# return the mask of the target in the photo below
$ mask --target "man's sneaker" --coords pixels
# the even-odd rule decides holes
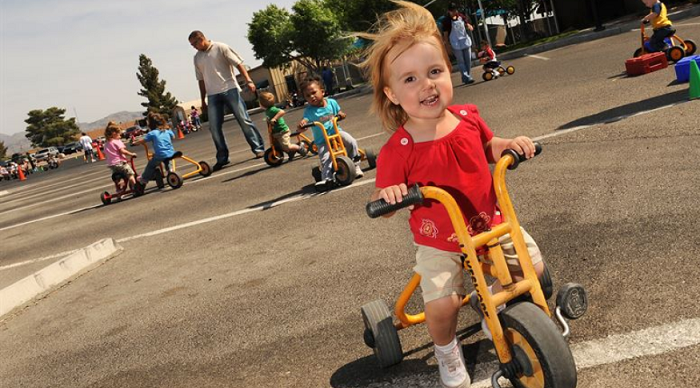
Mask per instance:
[[[213,171],[218,171],[222,169],[223,167],[224,166],[230,163],[230,161],[228,161],[221,163],[217,162],[212,168]]]
[[[440,376],[440,380],[442,387],[449,388],[468,388],[471,382],[466,367],[460,343],[456,340],[457,344],[451,350],[446,353],[444,353],[436,348],[435,351],[435,355],[438,362]]]
[[[364,176],[364,174],[360,167],[361,166],[355,166],[355,178],[360,178]]]

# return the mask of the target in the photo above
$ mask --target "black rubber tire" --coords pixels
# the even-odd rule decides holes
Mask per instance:
[[[690,56],[695,54],[697,50],[697,44],[692,40],[688,39],[684,41],[686,45],[686,49],[685,52],[686,56]]]
[[[348,157],[343,155],[338,155],[336,159],[338,169],[335,173],[335,180],[338,184],[342,186],[346,186],[350,185],[354,181],[356,174],[355,169],[355,165],[352,160]]]
[[[159,166],[155,171],[155,175],[154,178],[158,189],[162,189],[165,187],[164,178],[162,171]]]
[[[283,163],[284,159],[284,155],[280,153],[280,156],[275,156],[272,148],[269,148],[265,151],[264,156],[264,160],[269,166],[273,167],[277,167],[281,165]]]
[[[365,148],[364,151],[367,162],[370,169],[372,169],[376,168],[376,158],[377,158],[376,154],[372,148]]]
[[[493,79],[493,74],[489,72],[484,72],[482,75],[483,80],[485,81],[489,81]]]
[[[675,47],[672,47],[666,51],[667,59],[670,61],[676,62],[680,60],[685,57],[686,54],[684,49],[683,48],[678,46],[673,46]]]
[[[509,75],[511,75],[515,73],[515,69],[514,66],[508,66],[506,69],[506,73]]]
[[[109,205],[111,202],[111,198],[108,192],[104,191],[100,196],[101,201],[103,204],[104,205]]]
[[[394,326],[391,313],[386,303],[382,300],[376,300],[361,306],[361,312],[365,327],[365,341],[367,344],[367,337],[371,337],[372,347],[373,351],[381,368],[385,368],[400,363],[403,358],[403,354],[400,341],[396,327]]]
[[[540,308],[531,303],[523,302],[508,307],[499,314],[506,340],[511,348],[516,359],[520,361],[524,371],[511,378],[511,383],[517,388],[532,388],[536,387],[553,388],[575,388],[577,383],[577,372],[572,354],[564,338],[557,327]]]
[[[172,171],[167,174],[167,181],[170,186],[174,189],[180,188],[181,187],[183,183],[183,178],[176,172]]]
[[[311,145],[310,152],[314,155],[318,155],[319,149],[318,151],[318,147],[315,143],[311,143]]]
[[[644,54],[644,53],[642,48],[637,48],[639,49],[636,49],[633,55],[633,58],[635,58],[639,57]]]
[[[205,161],[200,161],[199,164],[201,168],[200,175],[206,177],[211,175],[213,171],[210,165]]]
[[[144,194],[145,190],[145,185],[142,185],[137,182],[134,186],[133,190],[134,197],[138,197]]]
[[[312,168],[312,175],[314,179],[315,182],[317,182],[321,181],[322,177],[322,174],[319,166],[316,166]]]

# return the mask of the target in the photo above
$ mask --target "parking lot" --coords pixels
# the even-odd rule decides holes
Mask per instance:
[[[392,219],[370,220],[363,209],[375,184],[372,169],[350,186],[320,194],[314,191],[311,170],[318,160],[311,156],[272,169],[250,152],[234,119],[224,125],[233,163],[210,176],[188,179],[180,189],[155,190],[151,183],[145,196],[103,206],[99,194],[114,189],[104,162],[84,164],[81,159],[67,159],[59,169],[30,176],[27,181],[2,182],[0,201],[0,289],[26,277],[75,250],[109,237],[124,248],[123,253],[0,319],[0,379],[9,387],[437,387],[437,371],[430,339],[423,325],[400,331],[405,361],[389,369],[379,369],[362,338],[361,305],[380,297],[392,305],[410,277],[415,255],[405,211]],[[624,74],[624,63],[638,43],[638,30],[509,61],[516,69],[515,75],[455,88],[455,103],[474,103],[498,137],[529,136],[543,143],[544,153],[508,174],[509,189],[521,222],[539,244],[557,284],[574,281],[587,287],[590,305],[586,316],[572,324],[570,343],[579,367],[579,387],[692,387],[700,383],[700,314],[698,274],[698,220],[699,100],[688,101],[688,84],[676,84],[672,67],[633,79]],[[460,316],[460,333],[474,387],[485,387],[498,364],[491,343],[479,332],[478,317],[466,308]],[[364,147],[379,150],[389,135],[381,130],[377,117],[368,111],[372,95],[362,92],[337,100],[348,117],[341,125]],[[214,148],[207,127],[175,143],[176,148],[195,160],[214,162]],[[680,34],[700,38],[700,17],[675,24]],[[287,123],[298,123],[302,111],[294,110],[286,116]],[[137,170],[146,164],[143,149],[134,147],[138,153]],[[252,118],[264,134],[261,114]],[[417,299],[410,305],[418,311],[422,306]]]

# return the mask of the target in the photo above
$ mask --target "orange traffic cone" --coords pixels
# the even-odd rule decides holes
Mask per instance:
[[[25,181],[26,179],[25,174],[24,176],[23,168],[19,166],[18,167],[18,172],[19,180],[21,181]]]
[[[184,139],[184,135],[182,131],[180,126],[177,126],[177,138],[180,139]]]
[[[99,145],[96,147],[97,151],[98,160],[102,161],[102,160],[106,159],[105,158],[99,146]]]

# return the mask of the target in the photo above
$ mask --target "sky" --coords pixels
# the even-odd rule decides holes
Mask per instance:
[[[290,11],[296,0],[113,0],[0,0],[0,133],[8,135],[25,131],[27,114],[32,109],[47,109],[53,106],[66,109],[66,118],[77,116],[79,122],[91,122],[120,111],[142,111],[145,99],[136,93],[142,88],[136,76],[140,53],[148,56],[160,73],[160,79],[166,81],[166,89],[180,101],[190,101],[200,98],[193,65],[194,50],[186,39],[192,30],[201,30],[210,39],[228,44],[242,56],[246,65],[253,67],[260,65],[246,36],[253,13],[273,3]]]

